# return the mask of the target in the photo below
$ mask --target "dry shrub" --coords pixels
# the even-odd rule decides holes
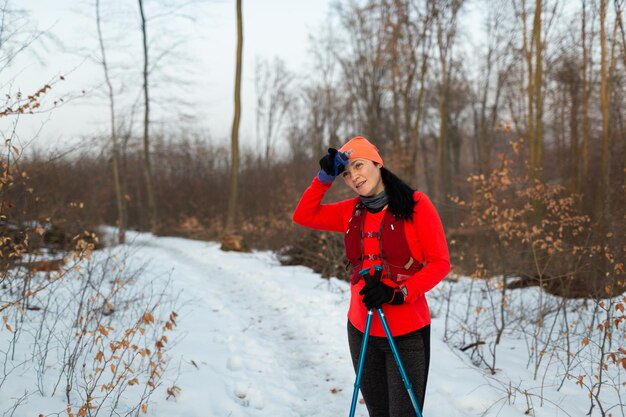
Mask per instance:
[[[228,149],[221,145],[213,145],[210,140],[198,138],[156,137],[155,141],[154,164],[154,180],[159,220],[158,234],[179,236],[203,240],[220,241],[224,233],[227,204],[229,167]],[[29,185],[14,187],[11,197],[14,206],[22,208],[24,219],[54,219],[55,226],[79,225],[77,233],[86,228],[91,229],[100,224],[116,225],[117,211],[107,142],[103,142],[103,150],[98,153],[86,152],[55,158],[49,155],[33,154],[22,161],[23,168],[29,172]],[[253,150],[243,150],[240,175],[238,209],[236,219],[236,234],[241,235],[250,247],[258,249],[276,249],[290,242],[295,229],[291,221],[291,215],[302,191],[309,183],[316,168],[316,161],[284,157],[267,160],[256,155]],[[138,140],[132,139],[123,151],[121,171],[128,209],[128,228],[138,230],[149,230],[141,151]]]
[[[281,264],[286,265],[301,265],[309,267],[326,278],[332,277],[336,277],[343,280],[349,280],[349,270],[346,262],[343,235],[338,233],[310,231],[296,238],[292,244],[283,248],[277,252]]]
[[[159,233],[163,235],[178,236],[197,240],[214,241],[218,241],[224,233],[224,228],[221,219],[213,218],[203,218],[193,215],[183,215],[180,219],[176,220],[166,219],[161,223]]]
[[[228,234],[222,237],[220,250],[224,251],[247,252],[251,251],[250,250],[243,236],[231,234]]]
[[[146,413],[150,396],[160,385],[167,361],[167,335],[176,325],[176,313],[170,312],[168,320],[159,320],[160,306],[169,301],[164,299],[167,289],[155,295],[145,286],[134,286],[137,276],[125,269],[127,256],[101,256],[93,251],[100,247],[100,238],[91,230],[103,222],[106,206],[114,204],[111,187],[102,186],[111,183],[107,158],[90,155],[86,158],[48,160],[35,155],[25,162],[21,150],[14,143],[15,129],[4,141],[5,150],[0,165],[0,328],[5,348],[0,353],[0,390],[22,391],[8,404],[0,405],[3,415],[21,414],[26,406],[33,413],[28,397],[36,392],[43,396],[65,395],[67,416],[93,416],[116,413],[138,414],[140,410]],[[0,119],[17,124],[19,115],[41,110],[40,101],[52,87],[53,81],[29,96],[20,92],[13,97],[7,94],[0,108]]]
[[[592,243],[615,235],[602,236],[581,209],[581,196],[569,193],[564,187],[554,184],[547,184],[529,175],[515,174],[515,164],[503,154],[499,154],[500,166],[492,170],[489,175],[472,175],[467,179],[472,188],[472,196],[467,202],[458,198],[453,199],[466,216],[460,228],[451,231],[452,254],[456,257],[455,262],[467,273],[480,277],[499,275],[518,278],[514,283],[509,283],[510,288],[532,285],[538,285],[551,293],[567,297],[606,296],[607,276],[613,276],[609,263],[618,264],[609,245]],[[625,291],[622,281],[611,283],[611,295]],[[522,143],[516,141],[512,146],[516,155],[519,151]]]

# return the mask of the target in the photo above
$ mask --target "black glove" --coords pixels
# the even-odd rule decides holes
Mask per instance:
[[[347,165],[349,157],[344,152],[340,153],[334,148],[329,148],[327,154],[319,160],[321,170],[319,172],[317,176],[320,181],[326,184],[332,183],[337,175],[341,174],[345,170],[345,166]]]
[[[381,308],[382,305],[386,303],[394,305],[399,305],[404,303],[404,296],[401,291],[398,290],[381,282],[379,274],[372,276],[369,273],[363,276],[365,281],[365,285],[359,294],[363,296],[362,300],[368,310]]]

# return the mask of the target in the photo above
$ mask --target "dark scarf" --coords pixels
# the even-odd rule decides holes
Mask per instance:
[[[369,212],[374,213],[380,212],[388,203],[389,199],[385,191],[383,191],[376,196],[368,197],[364,196],[360,196],[360,199]]]

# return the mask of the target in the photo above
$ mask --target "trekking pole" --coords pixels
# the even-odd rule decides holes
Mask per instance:
[[[406,389],[409,395],[410,399],[418,417],[423,417],[416,399],[412,386],[404,368],[386,320],[382,308],[378,308],[377,311],[385,332]],[[360,355],[356,380],[354,385],[354,389],[350,413],[350,417],[354,417],[362,373],[369,334],[370,327],[373,314],[373,309],[369,309]],[[380,265],[374,265],[374,280],[380,281],[383,269]],[[359,271],[359,275],[363,276],[369,274],[370,268]]]
[[[389,328],[383,312],[382,308],[378,308],[378,314],[382,323],[390,345],[396,362],[402,377],[405,387],[406,388],[417,415],[417,417],[422,417],[422,415],[414,393],[412,385],[406,373],[401,360],[393,339],[391,332]]]
[[[358,395],[362,373],[369,335],[369,331],[373,315],[373,309],[369,309],[367,318],[365,330],[362,343],[359,361],[357,374],[354,386],[354,390],[352,400],[350,412],[350,417],[354,417],[355,413]]]
[[[374,310],[370,309],[368,312],[360,354],[353,394],[350,412],[350,417],[354,417],[362,373],[369,336],[369,333]],[[374,278],[380,279],[382,272],[382,267],[378,266],[374,266],[375,271]],[[358,274],[362,276],[369,275],[370,269],[366,268],[361,270]]]

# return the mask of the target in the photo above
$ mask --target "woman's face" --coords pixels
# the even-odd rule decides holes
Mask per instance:
[[[341,174],[346,184],[359,195],[368,197],[377,195],[384,190],[384,185],[382,181],[381,173],[379,165],[369,160],[360,158],[350,159],[343,173]]]

